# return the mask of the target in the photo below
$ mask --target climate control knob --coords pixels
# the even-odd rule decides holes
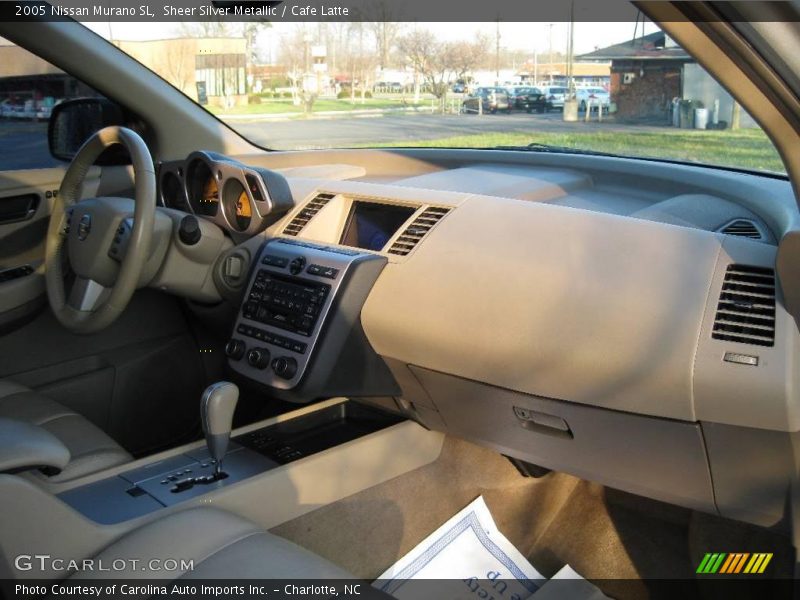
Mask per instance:
[[[297,371],[297,362],[294,358],[288,357],[278,357],[272,363],[272,368],[276,375],[287,380],[293,378]]]
[[[227,343],[224,350],[226,356],[232,359],[237,361],[241,359],[245,354],[246,346],[244,342],[240,339],[232,338]]]
[[[301,273],[304,269],[306,265],[306,260],[303,256],[294,258],[289,264],[289,270],[293,275],[297,275]]]
[[[265,369],[270,363],[270,352],[265,348],[252,348],[247,355],[247,362],[253,367],[259,369]]]

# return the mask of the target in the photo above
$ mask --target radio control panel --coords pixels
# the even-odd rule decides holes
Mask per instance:
[[[270,241],[262,247],[253,271],[230,339],[225,349],[229,364],[234,371],[274,388],[290,390],[299,384],[308,367],[343,282],[348,278],[350,266],[363,254],[355,251],[279,239]]]

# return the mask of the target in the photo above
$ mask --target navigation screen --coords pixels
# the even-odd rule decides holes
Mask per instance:
[[[415,213],[417,207],[410,207],[354,201],[340,244],[375,251],[380,251],[401,226]]]

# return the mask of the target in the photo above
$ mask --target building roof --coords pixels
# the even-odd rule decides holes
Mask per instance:
[[[658,31],[653,33],[575,57],[580,60],[589,61],[632,60],[670,60],[691,61],[695,60],[687,52],[669,39],[663,31]]]
[[[531,75],[535,73],[543,77],[551,75],[563,75],[567,73],[568,66],[565,62],[549,63],[528,61],[520,67],[516,75]],[[610,77],[610,62],[598,62],[588,62],[584,63],[578,62],[573,63],[573,75],[577,77]]]

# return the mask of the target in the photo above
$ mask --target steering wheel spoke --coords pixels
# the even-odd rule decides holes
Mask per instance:
[[[85,312],[90,312],[95,310],[107,297],[110,293],[110,289],[103,286],[94,280],[88,278],[77,276],[71,288],[67,301],[67,305],[78,311]]]

